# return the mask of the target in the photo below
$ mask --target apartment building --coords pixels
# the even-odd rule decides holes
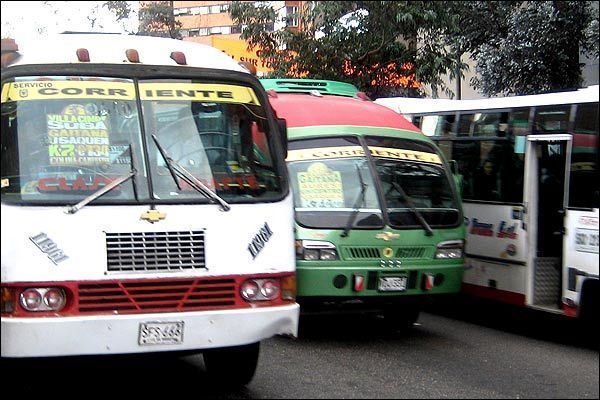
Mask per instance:
[[[182,23],[181,32],[183,40],[196,42],[212,46],[220,49],[239,61],[251,62],[257,69],[257,73],[260,75],[271,70],[268,63],[258,57],[257,53],[260,49],[247,50],[247,43],[239,38],[243,27],[234,23],[229,12],[231,1],[172,1],[175,18]],[[277,12],[277,17],[275,22],[264,28],[271,31],[282,29],[301,29],[299,19],[295,16],[306,1],[271,1],[266,3],[270,3]]]

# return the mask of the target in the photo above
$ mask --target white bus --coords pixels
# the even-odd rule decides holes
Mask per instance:
[[[468,227],[466,247],[467,267],[463,281],[463,292],[554,313],[587,319],[597,312],[599,263],[598,250],[600,187],[598,144],[598,105],[599,89],[597,85],[578,90],[535,95],[469,100],[444,100],[389,98],[376,101],[407,116],[439,145],[448,158],[456,161],[463,178],[462,192]]]
[[[285,125],[276,119],[261,84],[248,71],[217,49],[197,44],[163,38],[92,34],[63,34],[51,39],[30,43],[2,40],[1,158],[1,356],[8,358],[185,351],[203,352],[207,373],[241,385],[249,382],[255,372],[261,340],[280,334],[297,335],[299,307],[295,300],[295,261],[292,200],[285,166],[286,142]]]

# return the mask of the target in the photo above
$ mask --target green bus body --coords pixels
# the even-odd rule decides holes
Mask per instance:
[[[286,118],[289,143],[288,169],[295,194],[298,302],[306,309],[310,306],[321,306],[328,304],[352,305],[360,308],[408,302],[418,304],[429,295],[454,294],[460,290],[464,267],[463,249],[465,229],[460,198],[447,160],[432,141],[401,116],[364,99],[355,89],[351,96],[347,85],[337,92],[331,81],[285,80],[285,84],[277,85],[284,80],[261,80],[270,95],[270,100],[279,118]],[[447,201],[457,209],[444,212],[451,216],[449,224],[430,224],[430,230],[415,221],[407,227],[396,224],[392,226],[385,206],[381,205],[381,221],[377,212],[361,221],[372,219],[379,222],[363,227],[354,224],[350,229],[342,223],[335,226],[327,227],[326,217],[321,219],[316,212],[308,218],[303,218],[299,187],[307,176],[309,169],[316,164],[322,169],[310,176],[326,180],[333,175],[339,186],[325,183],[322,190],[333,192],[333,195],[323,194],[324,198],[342,196],[334,191],[352,175],[352,170],[342,170],[342,162],[349,160],[363,163],[361,168],[356,167],[360,180],[357,185],[367,184],[368,190],[374,189],[380,204],[389,204],[387,194],[383,194],[383,180],[379,163],[389,162],[392,168],[396,162],[411,165],[425,164],[411,160],[379,158],[385,152],[379,144],[397,141],[428,150],[431,157],[440,157],[435,168],[446,190]],[[390,280],[399,290],[382,290],[382,279],[399,278]],[[322,166],[339,161],[341,173]],[[352,146],[342,147],[335,145],[337,139],[355,142]],[[343,185],[344,198],[348,197],[347,191],[357,190],[356,186]],[[309,163],[307,171],[297,171],[296,164]],[[438,253],[452,254],[455,258],[436,258]],[[348,217],[338,218],[342,222],[352,219],[352,212],[348,211]],[[317,208],[312,211],[334,210],[339,202],[331,208]],[[418,220],[413,211],[405,210],[405,214]],[[419,183],[413,178],[410,188],[418,188]],[[428,219],[427,209],[416,206]],[[333,144],[320,146],[321,139]],[[363,195],[362,202],[367,210],[367,199]],[[298,88],[289,88],[294,82],[298,82]],[[308,261],[305,256],[307,249],[311,252]],[[348,201],[344,200],[345,206],[338,209],[347,209]],[[344,155],[339,158],[335,156],[334,151]],[[355,151],[358,156],[351,156],[349,152]],[[377,201],[373,194],[369,201]],[[410,157],[420,152],[409,152]],[[451,247],[438,248],[440,244]]]

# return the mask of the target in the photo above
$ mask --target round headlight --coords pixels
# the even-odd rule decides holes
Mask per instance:
[[[21,293],[20,298],[20,302],[22,307],[28,311],[37,311],[42,304],[42,297],[40,293],[35,289],[28,289]]]
[[[245,281],[241,286],[240,291],[242,298],[249,301],[255,299],[259,293],[260,289],[258,284],[254,281],[250,280],[249,281]]]
[[[66,303],[66,299],[64,291],[60,289],[56,288],[50,288],[44,295],[43,301],[47,307],[53,311],[58,311],[62,309]]]
[[[268,280],[264,282],[263,283],[261,289],[261,293],[266,299],[271,300],[275,298],[278,295],[279,291],[279,287],[278,283],[272,280]]]

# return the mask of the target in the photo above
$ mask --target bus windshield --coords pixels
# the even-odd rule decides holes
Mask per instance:
[[[328,138],[297,141],[291,142],[288,163],[294,194],[297,222],[302,225],[315,228],[341,229],[346,227],[349,222],[356,228],[383,228],[383,219],[374,181],[362,148],[356,138]]]
[[[136,82],[132,80],[101,77],[45,77],[20,77],[4,85],[2,95],[2,200],[6,202],[37,204],[75,204],[94,194],[112,182],[133,173],[133,178],[121,183],[94,200],[95,204],[131,203],[144,201],[163,202],[207,202],[212,201],[185,182],[172,176],[152,137],[156,137],[168,156],[227,202],[248,202],[278,198],[282,193],[281,181],[271,154],[270,134],[264,110],[252,88],[230,84],[213,84],[188,80],[149,80]]]
[[[459,225],[459,210],[456,197],[451,188],[449,179],[440,157],[433,146],[421,142],[383,137],[366,137],[366,143],[375,162],[375,172],[371,169],[363,147],[357,138],[347,137],[312,139],[290,142],[290,150],[287,161],[295,196],[296,218],[299,224],[313,228],[342,229],[351,224],[351,228],[366,229],[382,228],[384,224],[384,207],[390,226],[400,229],[422,227],[429,231],[431,227],[444,227]],[[382,195],[378,196],[377,187],[381,185]],[[384,201],[383,208],[380,199]]]
[[[449,177],[442,163],[441,159],[433,147],[425,143],[402,139],[367,137],[366,141],[374,158],[378,176],[381,182],[382,190],[387,209],[387,213],[390,225],[397,228],[412,227],[423,225],[429,225],[433,227],[454,226],[458,224],[459,216],[458,203],[450,185]]]

